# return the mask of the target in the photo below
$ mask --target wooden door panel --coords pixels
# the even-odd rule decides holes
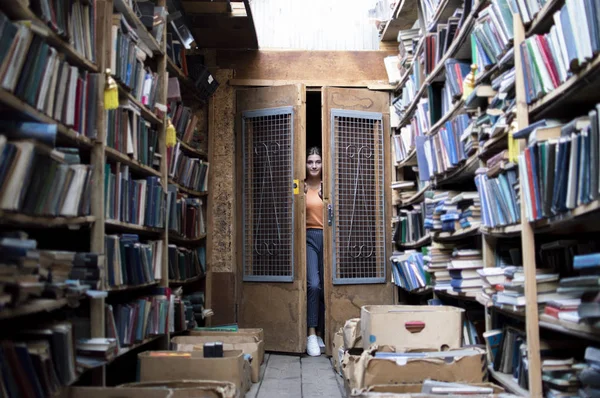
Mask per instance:
[[[391,190],[388,185],[391,162],[389,151],[389,94],[362,89],[349,89],[325,87],[322,94],[323,112],[324,196],[326,208],[333,206],[332,211],[334,218],[332,225],[326,225],[324,231],[324,249],[326,317],[326,347],[329,354],[333,336],[348,318],[360,317],[360,308],[365,304],[393,304],[393,291],[390,281],[389,265],[386,257],[391,254],[391,245],[387,237],[391,237],[391,227],[389,222]],[[385,226],[371,231],[372,240],[381,247],[371,260],[368,267],[357,263],[357,272],[335,272],[335,252],[354,250],[354,256],[360,254],[361,243],[350,237],[350,224],[344,223],[342,232],[334,230],[336,210],[355,211],[355,197],[358,205],[364,200],[368,199],[375,203],[370,210],[362,213],[375,226]],[[356,174],[355,180],[365,177],[362,173],[373,173],[377,182],[366,184],[371,189],[375,189],[378,193],[368,196],[356,186],[344,187],[339,184],[351,184],[353,180],[347,177],[352,174],[346,171],[346,176],[339,176],[343,160],[340,155],[340,149],[357,151],[361,143],[354,143],[351,136],[346,140],[340,140],[334,131],[338,128],[336,115],[355,117],[362,121],[362,133],[368,125],[375,138],[363,145],[369,146],[369,167],[365,168],[355,160],[344,167],[352,167]],[[340,203],[344,209],[336,209],[342,194],[346,195],[345,203]],[[347,242],[339,242],[341,236],[348,236]],[[362,227],[369,226],[363,218]]]
[[[273,351],[301,353],[305,350],[306,338],[306,294],[305,203],[302,183],[305,177],[305,87],[301,85],[289,85],[237,91],[236,144],[238,210],[237,216],[241,226],[236,232],[240,304],[238,320],[241,327],[263,327],[265,334],[265,349]],[[250,217],[247,213],[263,209],[263,213]],[[300,182],[297,195],[293,188],[294,180]],[[291,113],[293,129],[288,127],[290,119],[286,119]],[[282,139],[271,139],[269,134],[274,134]]]

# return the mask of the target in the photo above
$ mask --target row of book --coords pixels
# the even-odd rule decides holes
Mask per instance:
[[[472,59],[473,63],[477,65],[479,73],[483,73],[491,67],[499,63],[502,58],[512,47],[512,41],[514,37],[514,30],[513,13],[518,13],[516,6],[516,1],[510,0],[492,0],[488,6],[482,10],[479,14],[471,36]]]
[[[112,14],[111,36],[112,45],[110,58],[111,64],[111,72],[117,81],[121,82],[124,86],[136,93],[143,91],[147,71],[144,64],[147,54],[137,45],[140,40],[138,34],[135,30],[128,22],[124,15],[120,14]]]
[[[433,71],[443,58],[462,27],[460,23],[465,20],[462,18],[464,9],[458,7],[447,21],[441,21],[436,24],[437,31],[425,35],[424,52],[425,50],[425,70],[427,75],[433,72]],[[471,3],[471,1],[467,0],[466,3]]]
[[[403,118],[407,109],[414,100],[418,91],[420,88],[425,78],[422,64],[417,59],[412,64],[411,69],[412,73],[408,77],[406,82],[402,88],[402,90],[398,97],[394,98],[392,102],[395,110],[395,117],[399,119]]]
[[[174,147],[168,148],[167,155],[169,177],[181,185],[198,192],[206,192],[208,185],[208,179],[209,163],[201,159],[188,156],[182,151],[180,141]]]
[[[421,205],[413,205],[413,210],[402,209],[399,211],[399,215],[395,224],[393,239],[396,245],[399,245],[416,242],[418,241],[426,235],[424,224],[424,215],[421,208]]]
[[[133,179],[128,165],[113,164],[105,164],[105,215],[107,219],[143,226],[159,228],[163,227],[165,222],[165,216],[166,196],[159,177],[148,177],[144,179]]]
[[[594,109],[586,116],[575,119],[566,124],[543,120],[516,133],[515,138],[527,139],[528,145],[519,156],[519,164],[525,165],[519,169],[523,190],[522,195],[526,208],[528,221],[532,221],[564,212],[591,201],[599,196],[599,157],[598,148],[600,140],[598,124],[598,109]]]
[[[526,335],[523,331],[509,326],[507,326],[502,329],[488,331],[484,335],[491,354],[493,369],[498,372],[510,375],[518,384],[522,389],[528,389],[528,371],[527,348]]]
[[[195,249],[190,249],[178,247],[170,244],[168,247],[169,277],[170,280],[182,281],[203,275],[205,275],[206,271],[205,250],[204,245]]]
[[[3,396],[10,398],[29,397],[48,397],[53,396],[60,392],[61,388],[74,382],[77,378],[75,354],[75,343],[72,325],[68,321],[40,326],[20,332],[16,340],[4,340],[0,342],[0,368],[2,372],[2,378],[0,378],[0,386]]]
[[[460,139],[463,133],[472,122],[468,115],[462,114],[445,123],[444,127],[436,134],[430,137],[424,136],[416,136],[416,142],[417,158],[419,169],[419,179],[423,181],[428,181],[434,176],[456,168],[467,159],[465,151],[465,146]]]
[[[170,293],[166,292],[167,288],[155,288],[155,290],[151,295],[139,298],[132,302],[126,304],[106,305],[105,309],[106,319],[106,335],[107,337],[116,339],[118,343],[117,350],[142,342],[147,339],[154,336],[165,335],[168,331],[169,319]]]
[[[55,48],[50,46],[42,35],[38,33],[30,24],[24,21],[12,22],[0,11],[0,27],[2,34],[0,49],[0,84],[2,88],[12,93],[35,109],[64,124],[81,134],[91,138],[96,137],[97,133],[96,123],[98,112],[97,93],[102,83],[103,75],[90,73],[69,64]],[[26,59],[33,59],[37,62],[25,62]]]
[[[67,41],[71,43],[76,51],[85,58],[94,63],[96,59],[96,10],[95,3],[90,3],[83,1],[59,0],[55,1],[47,0],[31,0],[30,5],[31,10],[56,33]]]
[[[415,251],[408,251],[401,253],[395,253],[390,259],[392,266],[392,278],[394,284],[409,292],[421,289],[430,286],[430,279],[429,275],[424,269],[423,254]]]
[[[110,287],[127,285],[128,286],[142,285],[154,282],[162,278],[162,271],[161,266],[164,241],[161,240],[141,242],[139,236],[134,234],[122,234],[120,235],[105,235],[106,284]]]
[[[141,116],[139,108],[129,100],[121,103],[118,109],[107,111],[107,122],[106,145],[130,156],[144,165],[158,169],[160,165],[160,158],[158,158],[158,130]]]
[[[399,66],[404,70],[408,68],[412,64],[415,54],[416,47],[418,46],[418,41],[420,38],[420,28],[413,28],[415,29],[401,30],[398,32],[397,39],[399,52],[398,56],[399,62]]]
[[[169,216],[169,231],[183,237],[190,239],[198,239],[206,234],[205,211],[202,199],[189,197],[185,194],[180,193],[177,186],[170,184],[168,188],[167,209]]]
[[[466,248],[464,246],[458,247],[453,244],[446,244],[434,242],[432,245],[424,249],[424,269],[432,275],[432,284],[435,290],[444,291],[452,291],[460,293],[475,294],[481,289],[481,283],[474,286],[469,281],[468,275],[474,270],[483,268],[482,252],[478,249]]]
[[[90,206],[91,184],[93,172],[91,166],[81,164],[77,148],[63,148],[53,149],[29,140],[7,140],[6,136],[0,134],[0,208],[6,210],[44,216],[77,216],[90,214]],[[56,133],[56,126],[49,127]],[[20,130],[30,128],[21,125]],[[44,129],[47,125],[42,125],[38,127]]]
[[[590,61],[600,50],[600,23],[596,18],[597,11],[595,2],[590,0],[578,2],[568,2],[558,11],[553,15],[554,25],[547,34],[530,36],[521,44],[522,58],[522,66],[525,79],[526,97],[529,104],[555,89],[568,79],[575,72]]]
[[[477,192],[438,191],[430,191],[426,193],[424,204],[425,210],[425,215],[424,226],[425,230],[431,233],[442,232],[459,232],[469,228],[478,226],[481,221],[481,207],[479,197]]]
[[[180,103],[171,102],[169,105],[169,115],[175,128],[178,138],[186,143],[191,143],[193,140],[195,131],[198,123],[198,119],[191,108],[187,107]]]
[[[37,240],[31,238],[24,231],[4,232],[0,237],[0,257],[2,261],[2,279],[0,283],[0,310],[8,306],[16,307],[42,297],[58,299],[70,295],[77,295],[90,288],[98,288],[102,270],[101,257],[95,253],[39,249]],[[71,284],[77,284],[78,288],[72,288]]]
[[[478,169],[476,173],[475,182],[479,194],[483,212],[482,221],[483,225],[489,227],[497,227],[516,224],[520,223],[520,190],[517,167],[514,163],[509,163],[505,157],[507,152],[505,150],[489,160],[487,164],[488,168]],[[504,167],[499,163],[508,163]],[[498,169],[498,173],[493,171]]]

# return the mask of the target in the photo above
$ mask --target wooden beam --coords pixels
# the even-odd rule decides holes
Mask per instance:
[[[183,1],[182,5],[187,14],[225,14],[229,13],[228,4],[225,2],[203,2],[187,1]]]
[[[322,79],[324,80],[280,80],[258,79],[232,79],[228,81],[230,86],[245,87],[263,87],[287,85],[300,84],[304,84],[308,87],[321,87],[328,86],[333,87],[368,88],[373,90],[388,91],[393,90],[393,87],[378,81],[371,81],[367,80],[359,81],[339,81]]]

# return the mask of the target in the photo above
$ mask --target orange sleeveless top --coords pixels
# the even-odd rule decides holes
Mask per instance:
[[[323,229],[323,202],[319,196],[318,189],[315,190],[308,188],[306,199],[306,229]]]

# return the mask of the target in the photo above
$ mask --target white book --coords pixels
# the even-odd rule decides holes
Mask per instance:
[[[558,11],[553,14],[554,26],[553,26],[556,30],[561,56],[565,65],[567,72],[570,68],[570,60],[568,56],[568,53],[565,40],[564,35],[562,24],[560,16],[560,11]]]
[[[64,110],[65,115],[64,119],[64,123],[68,126],[72,127],[75,123],[76,94],[77,89],[77,85],[79,74],[78,68],[74,66],[70,66],[69,80],[68,87],[66,104],[66,108]]]
[[[34,143],[29,141],[18,141],[13,143],[17,150],[12,166],[7,175],[3,191],[0,194],[0,208],[6,210],[19,211],[23,196],[24,185],[23,183],[29,171],[34,154]]]
[[[551,53],[556,65],[561,83],[567,79],[568,75],[568,64],[566,64],[560,46],[556,26],[552,26],[550,32],[547,36],[547,41],[550,47]]]
[[[388,77],[389,83],[392,84],[397,83],[401,78],[399,67],[399,61],[398,56],[394,55],[395,56],[389,56],[384,58],[384,63]]]
[[[571,136],[570,157],[569,162],[567,195],[566,200],[566,207],[569,209],[574,209],[577,205],[577,185],[578,181],[577,174],[579,166],[578,161],[579,147],[578,143],[577,134],[573,133]]]
[[[49,86],[47,95],[47,99],[44,108],[44,113],[53,118],[54,111],[54,107],[58,82],[60,77],[61,71],[61,60],[57,57],[54,64],[54,68]]]
[[[63,112],[65,101],[66,92],[69,79],[70,67],[68,63],[64,62],[63,61],[61,69],[61,74],[55,99],[54,119],[64,122],[63,116]]]
[[[88,170],[87,165],[77,164],[69,166],[74,172],[74,174],[69,187],[65,187],[67,190],[67,194],[59,214],[63,216],[77,216],[78,211]]]
[[[52,78],[52,74],[55,68],[55,63],[57,59],[57,52],[54,48],[50,47],[49,50],[49,54],[41,79],[42,82],[37,93],[36,104],[35,108],[40,111],[44,111],[46,102],[48,97],[48,93],[49,87],[51,83]]]
[[[27,57],[26,56],[30,45],[33,38],[33,34],[29,27],[22,23],[18,23],[19,27],[14,40],[17,41],[15,49],[8,61],[8,65],[3,77],[2,88],[12,92],[15,90],[18,79],[25,61]]]
[[[146,180],[142,180],[140,185],[141,185],[140,205],[138,207],[138,215],[139,225],[145,225],[146,202],[147,184]]]
[[[537,64],[543,91],[544,93],[548,93],[552,91],[556,88],[550,76],[550,74],[545,64],[539,47],[537,41],[532,38],[531,37],[528,41],[533,52],[533,55],[535,59],[535,63]]]

